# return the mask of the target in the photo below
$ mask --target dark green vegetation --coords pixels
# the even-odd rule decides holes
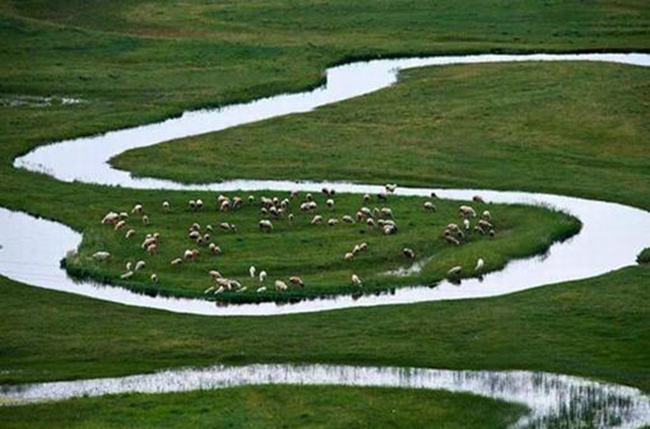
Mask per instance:
[[[640,264],[650,264],[650,248],[646,248],[639,254],[637,258],[637,262]]]
[[[64,403],[12,408],[0,408],[0,419],[5,429],[108,428],[124,427],[143,428],[340,428],[369,428],[434,427],[443,429],[468,428],[501,428],[509,426],[524,412],[524,407],[468,395],[417,390],[337,387],[302,387],[260,386],[216,391],[158,395],[129,395],[68,401]]]
[[[223,104],[317,85],[325,66],[352,58],[382,55],[503,51],[648,50],[650,11],[645,0],[586,2],[582,1],[362,2],[240,2],[212,4],[205,2],[3,1],[0,9],[0,204],[60,220],[82,231],[108,208],[141,199],[160,200],[159,192],[131,191],[62,183],[10,167],[15,156],[41,143],[162,119],[190,108]],[[584,375],[650,389],[648,327],[650,271],[643,265],[577,283],[552,286],[498,299],[351,310],[321,314],[258,319],[192,317],[126,307],[30,288],[0,278],[0,368],[17,371],[0,375],[3,383],[125,374],[195,364],[262,362],[319,362],[463,368],[534,369]],[[648,71],[619,66],[566,64],[463,66],[410,72],[403,78],[405,85],[305,116],[279,120],[205,139],[220,143],[209,147],[231,161],[242,148],[227,140],[233,136],[256,136],[259,153],[277,160],[277,154],[264,153],[280,137],[293,149],[301,127],[367,146],[357,128],[372,136],[379,148],[393,142],[393,162],[374,175],[362,169],[345,172],[347,179],[410,184],[521,188],[596,197],[650,208],[648,170]],[[26,95],[78,97],[86,103],[46,107],[7,107],[3,101]],[[424,152],[433,175],[423,175],[422,135],[412,130],[437,122],[461,127],[429,130],[445,151]],[[349,156],[346,145],[333,145],[334,140],[322,140],[322,154],[311,170],[330,175],[327,158]],[[430,116],[420,116],[407,101],[421,90],[430,95],[419,107]],[[377,171],[376,151],[367,151],[362,162]],[[305,133],[305,148],[314,151],[314,135]],[[481,162],[469,142],[486,153]],[[200,173],[202,151],[192,158]],[[459,413],[449,413],[460,426],[465,426]],[[325,133],[309,118],[325,121]],[[33,427],[38,414],[23,415]],[[396,129],[413,141],[394,138]],[[390,116],[386,111],[380,100],[392,103]],[[281,134],[256,134],[258,127]],[[357,118],[350,115],[349,106],[358,106]],[[204,138],[184,142],[191,149]],[[348,165],[342,163],[333,172],[340,175]],[[340,123],[331,119],[332,112],[343,115]],[[477,127],[487,134],[485,140],[472,130]],[[259,159],[247,158],[245,164],[259,165]],[[403,120],[411,113],[421,122]],[[293,165],[296,175],[309,175]],[[183,153],[173,152],[185,166]],[[344,404],[341,415],[355,404]],[[373,389],[362,394],[378,397]]]
[[[647,69],[620,65],[575,63],[537,64],[530,63],[428,68],[406,71],[399,85],[364,97],[325,107],[314,113],[271,120],[230,130],[129,152],[117,158],[115,165],[148,176],[161,176],[187,181],[212,181],[237,177],[354,180],[365,182],[395,181],[401,184],[541,191],[616,201],[650,209],[650,146],[647,136],[650,132],[650,81]],[[264,140],[264,146],[250,143]],[[235,171],[228,165],[238,165]]]
[[[319,207],[315,213],[303,213],[298,209],[306,194],[291,200],[287,209],[296,215],[292,223],[285,216],[272,220],[274,228],[269,234],[259,231],[260,198],[276,194],[282,200],[289,194],[256,193],[256,202],[226,213],[217,211],[214,196],[206,197],[206,207],[199,211],[191,211],[180,193],[157,192],[158,197],[141,199],[150,222],[146,227],[138,215],[131,215],[124,228],[118,232],[110,225],[100,225],[98,221],[108,209],[129,212],[133,204],[106,207],[104,212],[94,213],[83,227],[85,234],[79,254],[66,259],[67,270],[77,276],[98,278],[139,290],[146,289],[172,295],[199,296],[214,283],[208,274],[209,270],[218,270],[226,277],[239,280],[248,290],[228,292],[215,296],[223,300],[278,300],[342,292],[353,293],[360,289],[351,283],[351,274],[356,273],[364,282],[363,291],[386,289],[401,284],[427,284],[442,279],[452,266],[462,265],[462,277],[475,276],[474,267],[478,258],[483,258],[487,264],[480,274],[502,267],[509,259],[543,252],[555,241],[575,234],[580,228],[579,222],[573,217],[543,209],[523,206],[470,203],[480,213],[489,208],[497,233],[493,238],[471,230],[465,231],[461,246],[450,244],[443,239],[442,232],[449,223],[462,223],[458,215],[459,201],[435,200],[437,212],[426,211],[423,206],[424,198],[390,196],[386,202],[375,200],[365,203],[362,195],[335,195],[335,208],[328,208],[322,195],[313,196]],[[353,217],[362,206],[377,207],[391,208],[398,230],[396,234],[385,236],[378,227],[369,228],[364,221],[353,224],[345,224],[340,218],[346,214]],[[406,277],[397,277],[384,272],[413,264],[401,253],[404,246],[413,249],[424,267],[421,273]],[[273,287],[276,278],[288,282],[289,276],[300,276],[306,284],[305,288],[292,287],[288,292],[276,293]],[[146,234],[160,232],[161,240],[158,252],[151,257],[141,246]],[[195,221],[202,226],[201,234],[210,233],[210,239],[200,246],[188,238],[188,229]],[[127,280],[120,280],[127,260],[134,264],[139,260],[146,261],[146,267]],[[197,248],[202,253],[197,260],[172,267],[170,261],[183,256],[184,250]],[[269,277],[263,285],[249,275],[249,266],[269,272]],[[368,251],[358,253],[353,260],[344,260],[344,255],[362,242],[368,243]],[[90,256],[98,250],[110,251],[112,258],[109,262],[95,262]],[[173,209],[166,213],[160,205],[164,195],[174,196],[169,201]],[[224,232],[218,225],[223,222],[236,224],[236,232]],[[214,256],[207,247],[210,242],[216,243],[224,252]],[[160,277],[160,283],[154,286],[148,278],[153,271]],[[316,213],[323,218],[323,225],[309,224]],[[136,235],[126,240],[125,230],[136,229]],[[329,218],[339,219],[334,227],[327,224]],[[255,293],[260,286],[267,286],[267,292]],[[212,225],[212,233],[205,231],[208,224]],[[471,218],[474,226],[479,218]],[[246,202],[248,194],[242,194]]]
[[[650,368],[647,364],[650,339],[648,334],[650,267],[636,266],[590,280],[547,286],[504,297],[370,308],[276,317],[203,317],[132,308],[28,287],[7,281],[3,282],[0,292],[5,329],[0,330],[0,367],[11,372],[0,374],[0,384],[121,375],[151,371],[162,368],[220,363],[241,364],[260,362],[332,363],[465,369],[525,369],[574,374],[631,385],[650,391]]]

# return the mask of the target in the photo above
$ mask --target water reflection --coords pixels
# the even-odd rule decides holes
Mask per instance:
[[[440,390],[469,393],[500,400],[525,404],[531,411],[517,421],[513,428],[635,428],[650,423],[650,398],[634,388],[584,379],[579,377],[527,371],[459,371],[415,368],[338,366],[334,365],[304,365],[261,364],[238,367],[218,366],[164,371],[152,374],[112,378],[43,383],[14,386],[0,386],[0,404],[19,405],[82,397],[126,393],[163,393],[218,389],[250,385],[322,385],[391,387]]]

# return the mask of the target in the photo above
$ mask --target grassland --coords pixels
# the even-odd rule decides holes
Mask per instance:
[[[324,67],[353,58],[429,53],[648,50],[650,12],[645,1],[591,2],[572,1],[372,2],[251,2],[245,3],[166,2],[4,1],[0,3],[0,98],[7,100],[23,96],[79,97],[84,103],[71,105],[0,107],[0,204],[62,221],[83,231],[107,208],[142,199],[159,200],[159,193],[56,182],[44,176],[12,169],[13,157],[43,143],[162,119],[190,108],[219,105],[321,84]],[[578,374],[650,389],[648,327],[650,271],[643,265],[581,282],[552,286],[498,299],[390,307],[264,319],[191,317],[136,309],[30,288],[0,278],[0,353],[1,383],[119,375],[194,364],[264,362],[316,362],[461,368],[528,369]],[[398,87],[308,115],[284,119],[184,142],[186,152],[207,147],[234,161],[242,147],[229,141],[234,135],[258,136],[257,151],[276,160],[278,155],[263,150],[279,139],[293,151],[304,127],[305,155],[312,158],[317,143],[322,152],[313,168],[320,178],[346,174],[348,179],[383,183],[391,178],[402,184],[446,185],[541,190],[606,199],[648,208],[648,71],[611,65],[521,64],[410,71]],[[368,145],[363,133],[372,136],[377,147],[399,147],[394,164],[381,164],[376,151],[367,151],[363,161],[374,173],[346,170],[346,163],[329,170],[327,158],[349,156],[347,145],[336,145],[334,138]],[[182,398],[116,398],[89,425],[100,425],[107,412],[146,401],[191,404]],[[128,165],[142,173],[203,180],[200,159],[193,157],[199,172],[150,171],[148,165]],[[4,410],[26,425],[62,409]],[[479,406],[477,399],[452,396],[441,408],[454,410],[456,400],[467,411]],[[341,404],[338,419],[359,414],[352,403]],[[345,390],[349,394],[381,401],[381,392]],[[440,120],[439,128],[430,128],[434,145],[416,131]],[[404,406],[416,407],[419,398],[400,390]],[[303,396],[289,388],[274,390],[285,398]],[[408,97],[419,97],[423,113],[414,112]],[[172,150],[180,165],[187,165],[190,156]],[[457,413],[445,423],[466,426]],[[344,389],[333,389],[326,399],[334,401]],[[333,139],[317,142],[308,130]],[[249,152],[244,165],[260,165]],[[78,400],[79,413],[88,413],[84,400]],[[389,116],[381,102],[393,104]],[[329,409],[314,403],[314,413]],[[310,175],[296,168],[294,177]],[[204,392],[187,398],[209,398]],[[409,139],[394,139],[398,131]]]
[[[521,406],[460,394],[398,389],[323,387],[302,387],[263,386],[230,389],[221,391],[157,395],[127,395],[107,398],[74,400],[63,403],[13,408],[0,408],[0,418],[5,429],[34,428],[92,428],[96,429],[121,427],[146,428],[278,428],[380,428],[421,427],[422,423],[445,429],[480,427],[486,429],[508,427],[524,410]]]
[[[569,237],[579,231],[579,221],[572,217],[545,209],[522,206],[471,203],[480,214],[488,208],[498,233],[493,237],[470,230],[465,232],[462,247],[447,243],[441,233],[449,223],[459,222],[458,202],[435,200],[437,212],[426,211],[423,207],[424,198],[390,196],[387,202],[372,201],[365,204],[361,195],[335,195],[335,208],[327,209],[324,195],[314,195],[324,225],[310,225],[315,214],[301,213],[298,207],[305,194],[292,200],[287,209],[295,213],[295,219],[289,223],[286,215],[274,220],[274,230],[270,233],[259,232],[260,213],[259,202],[264,193],[255,193],[256,202],[226,213],[217,211],[213,195],[203,210],[193,211],[187,208],[187,200],[177,193],[172,193],[172,210],[166,213],[161,206],[163,191],[156,197],[138,201],[144,205],[150,224],[143,225],[139,216],[131,216],[123,230],[115,231],[113,227],[98,224],[104,213],[93,214],[91,222],[84,226],[84,239],[78,253],[66,259],[66,269],[77,277],[88,277],[138,290],[169,295],[236,301],[284,300],[335,293],[358,293],[360,289],[349,280],[354,272],[363,279],[365,292],[386,289],[405,284],[430,284],[445,277],[450,268],[459,265],[463,268],[462,277],[470,277],[500,268],[510,259],[543,252],[555,241]],[[396,234],[386,236],[377,227],[369,228],[365,223],[347,224],[339,220],[345,213],[351,216],[364,205],[390,207],[399,229]],[[207,272],[216,269],[229,278],[238,279],[247,291],[227,291],[218,295],[204,295],[203,291],[214,285]],[[196,222],[203,226],[202,235],[209,223],[213,225],[210,241],[220,245],[222,255],[212,255],[207,247],[208,242],[198,245],[187,237],[189,226]],[[397,277],[385,273],[414,263],[402,254],[403,247],[411,248],[422,265],[422,271],[411,276]],[[279,293],[273,290],[274,279],[280,279],[288,283],[288,278],[299,275],[307,286]],[[140,245],[146,234],[161,234],[159,252],[150,256]],[[266,292],[256,293],[261,283],[249,276],[249,266],[269,272]],[[201,254],[197,261],[171,266],[170,261],[183,255],[184,250],[198,248]],[[148,265],[128,280],[119,279],[128,260],[134,265],[140,259]],[[352,261],[342,257],[360,242],[368,243],[369,250],[356,255]],[[112,259],[105,262],[94,261],[90,256],[98,250],[111,251]],[[237,232],[225,232],[218,227],[222,221],[237,225]],[[475,273],[474,267],[479,257],[488,262],[481,272]],[[109,206],[105,210],[128,211],[132,204]],[[126,240],[123,231],[135,227],[136,235]],[[153,271],[161,280],[153,285],[149,277]],[[331,217],[340,221],[335,227],[326,224]],[[288,194],[275,194],[284,199]]]

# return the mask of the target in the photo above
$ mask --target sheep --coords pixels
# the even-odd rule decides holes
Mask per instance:
[[[352,252],[355,255],[361,251],[360,245],[356,244],[353,249]]]
[[[211,278],[216,281],[216,279],[218,279],[223,278],[223,277],[219,271],[214,270],[210,270],[208,273]]]
[[[227,199],[225,200],[223,200],[220,204],[219,209],[221,212],[225,212],[229,210],[231,206],[231,204],[229,200]]]
[[[284,198],[280,203],[280,205],[282,208],[286,208],[289,207],[290,203],[289,199]]]
[[[385,207],[380,210],[380,212],[381,216],[385,218],[393,218],[393,214],[391,209],[386,207]]]
[[[125,265],[126,271],[131,271],[133,266],[132,262],[131,261],[127,261]]]
[[[228,200],[228,197],[227,197],[222,194],[220,194],[217,198],[217,204],[220,205],[223,201]]]
[[[191,230],[188,235],[188,238],[191,240],[195,241],[201,237],[201,235],[199,231],[195,230]]]
[[[376,218],[379,218],[381,214],[381,213],[378,207],[374,207],[372,211],[372,216]]]
[[[170,203],[167,201],[163,201],[162,205],[163,211],[168,212],[170,211]]]
[[[150,277],[151,282],[155,284],[158,283],[159,279],[156,273],[152,273]]]
[[[302,279],[300,277],[296,276],[292,276],[289,278],[289,282],[294,285],[302,288],[304,287],[304,283]]]
[[[132,271],[128,271],[122,274],[121,274],[120,278],[123,279],[127,279],[131,278],[134,274],[134,272]]]
[[[488,221],[488,222],[491,221],[491,215],[490,211],[486,210],[485,210],[482,212],[481,219]]]
[[[434,212],[436,211],[436,207],[432,202],[428,201],[426,201],[423,205],[425,210]]]
[[[158,241],[152,236],[148,236],[150,237],[145,238],[141,245],[141,248],[146,249],[152,244],[154,244]]]
[[[222,252],[221,247],[217,245],[214,243],[210,243],[208,247],[209,250],[212,254],[216,255],[220,255]]]
[[[334,206],[335,204],[333,199],[327,199],[326,202],[327,207],[331,209],[334,209]]]
[[[143,215],[142,218],[142,222],[144,225],[148,225],[150,223],[149,218],[147,215]]]
[[[388,225],[384,225],[383,230],[384,235],[391,235],[396,233],[397,232],[397,228],[396,225],[392,224],[386,224]]]
[[[202,200],[201,199],[197,199],[195,203],[196,207],[197,210],[201,210],[203,208],[204,204]]]
[[[372,213],[369,208],[365,207],[363,207],[358,211],[361,212],[363,214],[364,218],[367,218],[372,217]]]
[[[375,226],[375,222],[373,218],[368,218],[366,219],[366,223],[369,229]]]
[[[402,251],[402,252],[407,259],[415,260],[415,253],[412,249],[408,248],[404,248]]]
[[[242,287],[238,289],[237,292],[237,293],[241,293],[247,290],[247,287]]]
[[[251,278],[255,278],[256,276],[256,268],[253,266],[252,265],[249,269],[249,273]]]
[[[315,215],[310,222],[311,225],[318,225],[322,224],[323,219],[322,216],[319,215]]]
[[[180,258],[175,258],[169,263],[173,266],[179,265],[182,264],[183,260]]]
[[[207,231],[211,233],[213,232],[213,228],[212,225],[209,224],[205,226],[207,227],[205,228],[206,230]]]
[[[260,220],[258,225],[261,232],[271,232],[273,229],[274,228],[272,222],[269,220],[263,219],[265,220]]]
[[[192,224],[190,228],[190,231],[194,230],[199,231],[201,230],[201,228],[200,224],[199,224],[195,222],[195,223]]]
[[[465,230],[469,230],[470,228],[470,221],[468,219],[464,219],[463,222]]]
[[[207,294],[214,291],[215,290],[215,286],[211,286],[207,288],[206,288],[203,293],[206,294]]]
[[[252,204],[255,202],[255,196],[253,195],[249,195],[248,197],[248,201],[251,205]]]
[[[92,256],[93,259],[99,262],[102,262],[110,260],[112,256],[109,252],[105,251],[96,251]]]
[[[445,234],[444,237],[447,242],[451,244],[458,245],[460,245],[460,241],[454,237],[450,235]]]
[[[197,210],[196,209],[196,201],[194,200],[189,200],[188,203],[188,208],[193,211]]]
[[[264,282],[267,276],[267,275],[266,271],[262,270],[264,271],[260,271],[259,276],[259,282],[262,283]]]
[[[148,246],[147,246],[146,250],[149,255],[154,255],[157,251],[158,247],[156,243],[153,243]]]
[[[224,286],[220,286],[214,293],[216,296],[216,294],[220,294],[225,290]]]
[[[339,220],[335,218],[332,218],[328,219],[328,225],[330,226],[334,226],[338,224]]]
[[[135,265],[135,271],[138,271],[145,267],[146,265],[145,261],[141,260],[139,260]]]
[[[241,207],[243,205],[243,201],[241,197],[237,196],[236,195],[233,199],[232,203],[232,207],[236,209]]]
[[[131,211],[132,214],[138,214],[140,215],[144,213],[143,205],[141,204],[135,204]]]
[[[460,266],[454,266],[447,272],[447,276],[451,278],[451,277],[458,278],[460,275],[462,271],[462,267]]]
[[[355,223],[355,221],[352,217],[348,215],[344,215],[343,217],[342,215],[342,220],[344,223],[353,224]]]
[[[361,251],[367,251],[368,249],[368,244],[364,242],[360,244],[359,247]]]
[[[481,221],[480,219],[475,227],[475,231],[476,230],[482,234],[488,233],[491,230],[493,230],[493,225],[489,222],[485,220],[481,219]]]
[[[294,217],[293,213],[289,213],[287,217],[287,218],[289,222],[293,222],[294,218]]]
[[[115,231],[123,229],[126,225],[126,221],[124,220],[120,220],[114,225],[114,229]]]
[[[136,231],[134,229],[130,229],[126,231],[125,238],[127,238],[127,239],[135,235]]]
[[[191,250],[190,249],[186,249],[183,255],[183,259],[187,261],[194,261],[198,258],[199,254],[199,251],[195,249]]]
[[[365,203],[366,201],[366,203],[370,201],[371,200],[371,196],[368,194],[364,194],[363,199]]]
[[[394,193],[397,187],[397,184],[385,184],[385,186],[386,192],[390,193]]]
[[[354,258],[354,253],[352,252],[347,252],[344,256],[344,260],[353,260]]]
[[[475,210],[470,206],[465,205],[461,205],[459,208],[459,214],[463,217],[467,218],[471,216],[472,217],[476,217],[477,215]]]
[[[310,212],[314,211],[317,207],[317,203],[313,201],[308,201],[310,202],[305,202],[300,205],[300,210],[304,212]]]
[[[116,224],[119,220],[119,214],[115,212],[108,212],[102,219],[101,223],[107,225],[112,225]]]
[[[208,233],[207,233],[203,235],[202,240],[204,242],[209,242],[211,238],[211,235]]]
[[[228,222],[223,222],[219,225],[221,229],[225,231],[229,231],[236,232],[236,227],[234,224],[226,223]]]
[[[127,220],[129,218],[129,214],[126,212],[120,212],[119,215],[120,220]]]
[[[475,195],[474,197],[473,195],[473,201],[478,203],[485,204],[485,203],[484,199],[480,196],[479,195]]]
[[[351,279],[353,285],[357,287],[361,287],[362,286],[362,282],[358,275],[354,274],[352,274]]]
[[[257,288],[256,291],[258,293],[262,293],[266,291],[268,289],[264,286]]]
[[[479,258],[475,267],[475,272],[480,273],[482,270],[485,264],[483,259],[481,258]]]
[[[279,292],[286,291],[288,288],[287,284],[281,280],[276,280],[274,286],[275,284],[275,290]]]
[[[311,193],[307,193],[306,195],[306,199],[308,202],[312,202],[313,201],[313,197]]]

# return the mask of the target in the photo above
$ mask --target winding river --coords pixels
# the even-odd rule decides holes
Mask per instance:
[[[545,205],[576,215],[584,223],[581,233],[564,243],[555,243],[545,255],[512,261],[502,270],[478,279],[464,280],[459,287],[444,281],[434,287],[418,286],[399,288],[389,293],[321,298],[283,305],[273,303],[220,305],[202,300],[144,296],[121,288],[72,281],[58,265],[65,252],[78,248],[82,235],[61,224],[0,208],[2,239],[0,251],[0,274],[26,284],[128,305],[185,313],[216,316],[261,316],[455,299],[478,298],[507,294],[548,284],[592,277],[633,263],[639,251],[650,244],[650,224],[650,213],[620,204],[549,194],[484,190],[409,188],[397,189],[399,195],[427,196],[434,190],[440,198],[469,199],[477,193],[489,202]],[[560,375],[524,372],[448,371],[428,369],[269,365],[255,365],[246,367],[219,367],[173,371],[121,378],[2,387],[1,399],[16,403],[123,392],[179,391],[250,384],[332,384],[413,387],[465,391],[500,399],[526,403],[532,413],[518,423],[518,427],[544,427],[549,421],[562,415],[597,422],[596,427],[634,427],[650,423],[648,397],[635,389]],[[525,61],[599,61],[641,66],[650,66],[650,54],[536,54],[532,55],[477,55],[378,60],[348,64],[327,69],[327,84],[314,90],[295,94],[285,94],[217,109],[192,111],[162,122],[41,146],[14,161],[16,167],[47,174],[59,180],[143,189],[232,191],[236,190],[317,191],[324,186],[335,188],[338,192],[375,193],[381,189],[377,186],[338,182],[333,183],[260,180],[237,180],[207,184],[182,184],[162,179],[138,178],[110,166],[109,160],[127,150],[149,146],[171,140],[220,130],[279,116],[310,111],[318,107],[370,93],[394,84],[400,70],[425,66]]]

